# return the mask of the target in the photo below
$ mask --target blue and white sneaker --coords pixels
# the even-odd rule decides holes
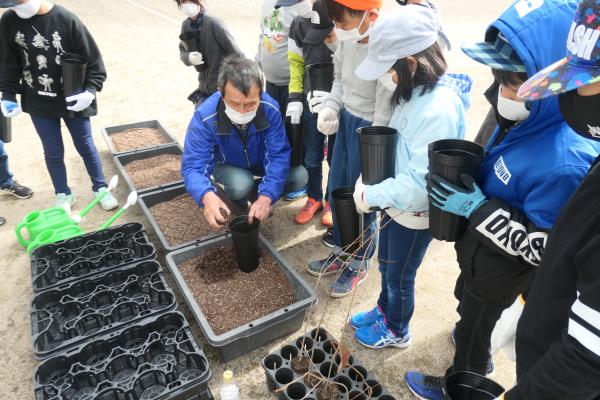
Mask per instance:
[[[408,371],[405,376],[405,381],[408,387],[415,397],[422,400],[447,400],[443,389],[444,385],[444,377],[429,376],[415,371]]]
[[[351,294],[356,288],[366,280],[368,274],[367,270],[354,270],[352,267],[348,266],[342,272],[339,278],[332,284],[330,292],[330,296],[335,298],[339,298],[344,297]]]
[[[380,306],[376,306],[371,310],[363,312],[359,312],[351,317],[349,322],[353,328],[358,329],[369,326],[376,322],[377,320],[385,318]]]
[[[385,319],[381,318],[371,325],[358,329],[355,333],[355,337],[359,343],[366,347],[374,349],[381,349],[387,347],[395,347],[403,349],[409,347],[411,343],[410,334],[403,337],[398,336],[391,331],[387,326]]]
[[[284,196],[284,200],[286,201],[290,201],[290,202],[294,201],[307,197],[307,191],[306,187],[304,187],[296,191],[286,193]]]

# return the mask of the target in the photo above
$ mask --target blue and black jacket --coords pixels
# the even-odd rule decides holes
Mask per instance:
[[[477,181],[489,201],[470,217],[470,233],[489,247],[516,261],[537,266],[541,260],[548,233],[564,205],[579,185],[600,151],[599,144],[583,138],[570,129],[563,120],[559,110],[557,97],[527,104],[531,112],[529,118],[507,129],[498,127],[486,147],[486,156]],[[564,57],[568,33],[578,2],[574,0],[547,0],[543,2],[517,1],[489,27],[486,33],[486,41],[493,42],[500,31],[525,64],[529,76]]]
[[[210,179],[213,170],[216,165],[228,165],[249,170],[263,177],[258,189],[259,194],[270,198],[274,204],[281,195],[289,172],[291,149],[287,139],[278,105],[268,94],[263,93],[255,119],[242,131],[230,121],[225,112],[225,104],[219,91],[208,98],[195,113],[187,131],[182,164],[182,174],[186,189],[198,204],[202,206],[202,197],[209,191],[216,191]]]

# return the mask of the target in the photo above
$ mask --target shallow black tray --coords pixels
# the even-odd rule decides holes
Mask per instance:
[[[165,280],[161,266],[156,261],[146,261],[134,265],[117,269],[110,272],[45,291],[34,297],[31,309],[31,318],[34,356],[39,359],[51,356],[69,347],[80,344],[102,334],[133,324],[141,319],[173,309],[177,305],[175,297]]]
[[[188,400],[206,395],[211,372],[206,358],[192,335],[189,325],[181,313],[171,312],[157,317],[146,319],[136,325],[112,334],[106,335],[88,343],[71,349],[42,363],[37,369],[34,376],[34,392],[36,400]]]
[[[116,268],[146,260],[154,259],[156,255],[155,249],[142,225],[138,223],[132,223],[80,236],[36,249],[31,256],[31,270],[34,293],[49,289]]]
[[[299,399],[316,400],[316,390],[307,384],[304,379],[305,374],[296,373],[291,367],[291,359],[302,353],[307,354],[312,360],[309,372],[318,375],[328,377],[344,387],[340,400],[365,400],[369,399],[386,400],[396,400],[396,397],[392,396],[352,355],[347,366],[337,373],[340,356],[336,351],[337,342],[325,329],[314,329],[306,336],[299,337],[296,341],[265,357],[262,361],[262,366],[265,371],[269,390],[276,394],[279,399],[292,400]]]

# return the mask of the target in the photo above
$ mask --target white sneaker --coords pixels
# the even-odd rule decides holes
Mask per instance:
[[[58,207],[64,208],[66,204],[69,208],[70,209],[72,209],[76,202],[76,197],[73,193],[69,194],[61,193],[56,194],[56,199],[55,206]]]
[[[114,209],[118,207],[118,203],[116,199],[114,198],[110,192],[107,192],[102,198],[100,201],[101,206],[105,211],[109,211]],[[97,197],[101,195],[102,193],[106,192],[106,188],[101,188],[98,192],[94,192],[94,195]]]

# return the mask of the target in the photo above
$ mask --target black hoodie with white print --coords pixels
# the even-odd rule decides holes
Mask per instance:
[[[86,109],[78,113],[66,109],[67,105],[63,94],[61,56],[68,52],[84,56],[88,59],[85,90],[95,94],[101,90],[106,77],[106,70],[98,47],[90,33],[77,16],[59,5],[54,5],[48,13],[27,19],[19,18],[13,10],[5,11],[0,20],[0,90],[4,100],[16,101],[16,95],[21,94],[21,106],[23,111],[37,117],[58,118],[89,117],[97,114],[96,100]]]

